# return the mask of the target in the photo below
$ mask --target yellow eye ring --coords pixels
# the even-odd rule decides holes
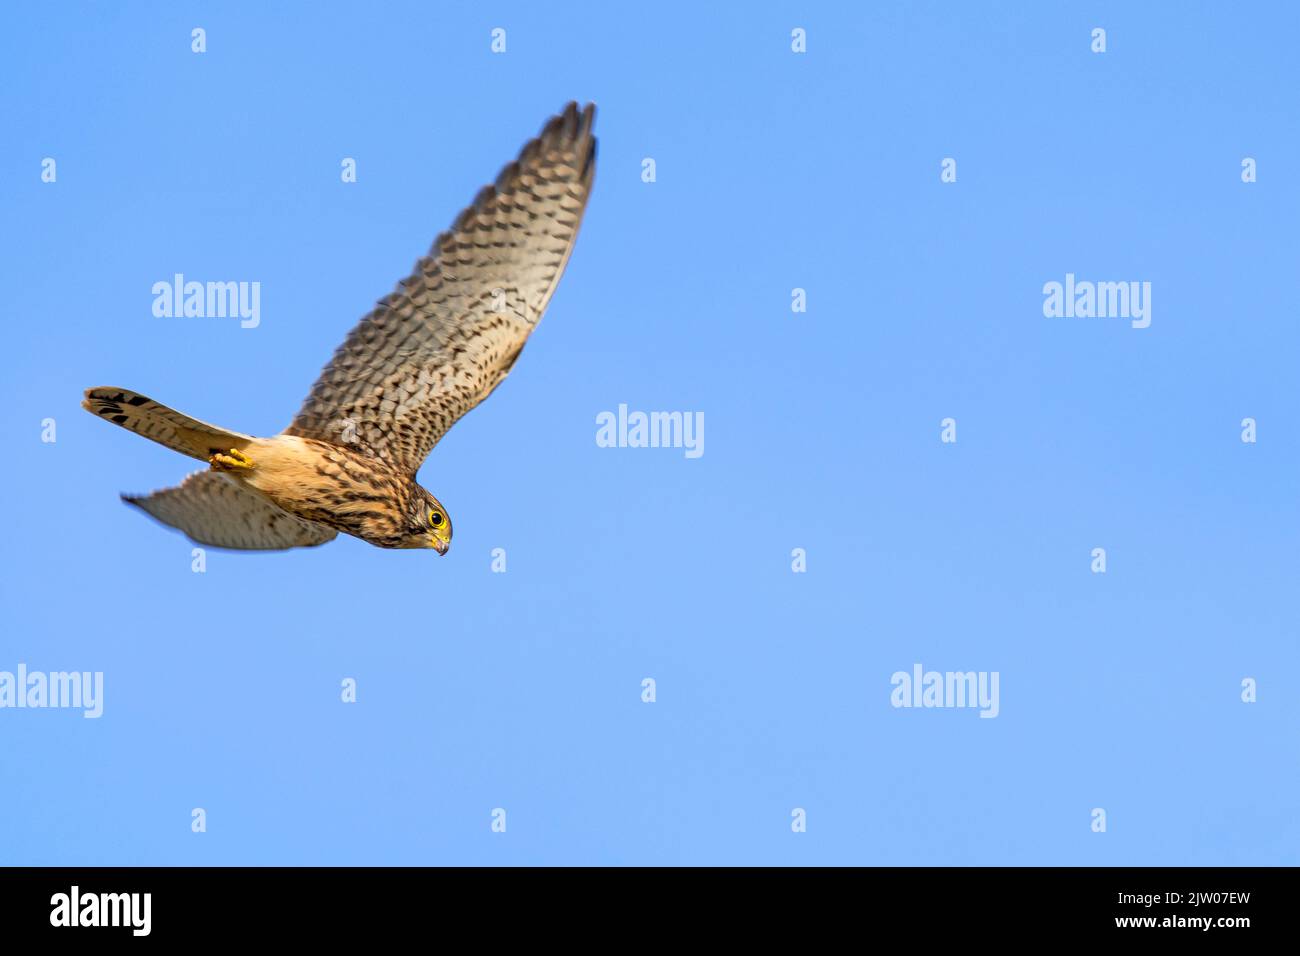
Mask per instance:
[[[435,510],[430,510],[428,518],[431,527],[438,528],[444,523],[444,516],[439,512]]]

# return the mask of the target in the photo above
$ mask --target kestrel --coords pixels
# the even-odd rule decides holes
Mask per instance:
[[[453,538],[450,516],[436,497],[415,482],[415,475],[432,448],[456,421],[486,398],[507,375],[544,312],[569,259],[593,183],[595,167],[594,106],[569,103],[436,240],[411,274],[352,330],[317,380],[293,422],[279,435],[261,439],[201,422],[137,393],[121,388],[89,388],[81,404],[87,410],[177,451],[209,463],[209,470],[192,473],[179,486],[123,499],[202,544],[235,549],[271,550],[323,544],[343,531],[383,548],[432,548],[445,555]]]

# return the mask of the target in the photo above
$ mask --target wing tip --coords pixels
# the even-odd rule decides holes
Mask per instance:
[[[589,102],[579,110],[578,101],[570,100],[559,113],[547,120],[538,136],[526,143],[516,158],[501,169],[493,182],[482,187],[469,205],[460,212],[449,228],[436,236],[426,257],[436,255],[445,241],[466,227],[467,223],[478,213],[518,175],[521,167],[525,166],[545,147],[572,143],[579,149],[586,143],[578,178],[584,182],[590,182],[595,163],[597,138],[592,134],[597,104]]]
[[[562,108],[561,112],[551,117],[544,125],[538,139],[545,140],[555,138],[561,138],[566,141],[580,142],[592,136],[596,113],[596,104],[590,100],[580,108],[577,100],[571,100]]]

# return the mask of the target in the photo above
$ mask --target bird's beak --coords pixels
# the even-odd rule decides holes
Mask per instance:
[[[450,541],[434,533],[429,536],[430,547],[434,548],[440,556],[444,555],[448,552],[450,545]]]

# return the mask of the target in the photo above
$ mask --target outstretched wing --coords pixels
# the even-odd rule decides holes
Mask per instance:
[[[593,181],[596,147],[593,104],[580,111],[572,102],[520,154],[435,241],[429,255],[417,262],[414,272],[355,327],[324,370],[286,434],[351,444],[414,474],[432,448],[458,419],[483,400],[505,377],[543,313],[570,256]]]
[[[258,493],[245,488],[235,480],[218,472],[200,471],[189,475],[179,486],[162,490],[143,496],[122,495],[123,500],[143,510],[164,524],[179,529],[197,543],[224,548],[250,550],[274,550],[318,545],[332,540],[338,532],[323,525],[303,520],[283,510]]]

